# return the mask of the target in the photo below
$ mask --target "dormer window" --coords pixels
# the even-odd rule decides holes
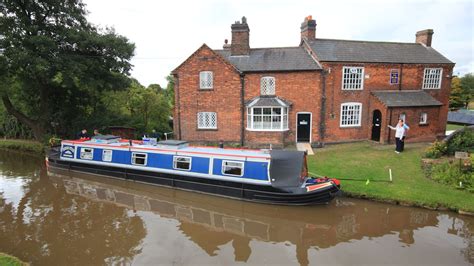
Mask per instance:
[[[262,77],[261,80],[261,95],[275,95],[275,85],[276,85],[274,77]]]
[[[201,71],[199,77],[200,75],[200,89],[213,89],[213,72],[211,71]]]

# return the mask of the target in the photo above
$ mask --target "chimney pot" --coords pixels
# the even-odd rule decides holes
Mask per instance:
[[[434,32],[433,29],[427,29],[419,31],[416,34],[416,43],[419,43],[424,45],[428,47],[431,47],[432,41],[432,36]]]
[[[232,45],[228,44],[228,39],[225,39],[223,47],[223,49],[227,50],[231,48],[231,46]]]

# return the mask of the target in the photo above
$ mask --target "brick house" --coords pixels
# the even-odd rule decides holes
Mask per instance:
[[[309,15],[301,25],[301,42],[295,47],[249,48],[250,31],[246,18],[232,24],[232,44],[225,43],[222,50],[214,50],[204,44],[172,72],[175,80],[175,91],[174,130],[177,138],[195,142],[214,142],[221,141],[239,143],[246,146],[277,145],[299,142],[310,142],[315,145],[321,144],[365,140],[371,140],[387,143],[394,138],[394,133],[387,128],[388,124],[395,125],[400,116],[411,126],[407,141],[431,141],[444,136],[447,117],[452,71],[454,64],[431,47],[433,30],[417,31],[415,43],[405,43],[320,39],[316,37],[316,22]]]

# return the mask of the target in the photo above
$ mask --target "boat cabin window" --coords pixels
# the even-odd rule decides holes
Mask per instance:
[[[102,161],[111,162],[112,160],[112,150],[103,150],[102,159]]]
[[[80,157],[82,159],[88,160],[92,160],[93,158],[93,153],[94,149],[90,148],[81,148]]]
[[[132,162],[130,162],[134,165],[146,165],[147,158],[147,154],[145,153],[137,153],[133,152],[132,155]]]
[[[191,168],[191,159],[190,157],[174,156],[173,161],[173,168],[179,170],[190,170]]]
[[[238,176],[242,176],[243,174],[244,163],[243,162],[229,161],[223,161],[222,164],[222,173],[223,175]]]

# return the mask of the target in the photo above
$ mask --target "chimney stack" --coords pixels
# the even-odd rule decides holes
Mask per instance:
[[[231,25],[232,34],[231,49],[231,54],[232,56],[237,55],[249,55],[250,51],[249,40],[249,34],[250,30],[247,21],[246,16],[242,17],[242,22],[238,21]]]
[[[428,47],[431,47],[433,31],[432,29],[425,29],[427,30],[422,30],[417,32],[416,35],[416,43],[419,43],[424,45]]]
[[[305,39],[308,41],[314,40],[316,37],[316,21],[312,19],[312,16],[310,15],[306,17],[304,21],[301,25],[301,40]]]

